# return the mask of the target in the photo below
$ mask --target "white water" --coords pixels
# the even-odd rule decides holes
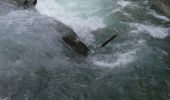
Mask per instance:
[[[40,13],[54,18],[71,27],[77,34],[81,39],[84,42],[89,46],[89,45],[94,46],[96,40],[94,35],[90,32],[97,30],[101,28],[106,28],[108,24],[104,22],[105,19],[100,16],[98,16],[99,13],[103,13],[103,11],[101,10],[107,9],[107,10],[111,9],[111,11],[105,15],[101,15],[104,17],[107,17],[112,15],[117,16],[117,13],[122,12],[123,12],[123,15],[128,17],[129,18],[134,19],[131,13],[129,13],[125,11],[126,7],[132,8],[135,9],[140,9],[140,7],[136,4],[134,2],[122,0],[114,1],[107,1],[111,3],[109,4],[115,5],[113,6],[109,6],[105,8],[104,2],[99,0],[91,1],[84,1],[76,0],[72,1],[64,0],[43,0],[39,1],[36,7],[37,9]],[[130,28],[133,28],[128,32],[134,35],[131,38],[131,40],[124,41],[126,43],[112,44],[117,46],[112,48],[117,48],[127,49],[126,51],[121,52],[117,51],[114,52],[114,54],[97,54],[92,57],[88,57],[92,62],[95,65],[103,67],[113,68],[119,66],[125,66],[130,63],[135,61],[136,57],[136,50],[140,49],[144,45],[140,46],[141,42],[137,42],[137,45],[135,40],[132,39],[136,36],[137,37],[141,35],[139,34],[147,33],[154,38],[158,38],[163,39],[168,36],[169,29],[161,26],[157,26],[150,24],[131,23],[127,22],[123,22],[124,24],[128,24]],[[155,12],[151,10],[148,13],[157,18],[162,20],[169,21],[167,17],[160,15]],[[130,47],[133,46],[133,48],[129,48],[128,50],[126,46]],[[146,41],[142,39],[138,41]],[[149,2],[145,2],[146,4]],[[115,8],[113,7],[118,6]]]
[[[167,28],[159,27],[161,26],[148,25],[136,23],[129,24],[131,25],[131,26],[136,28],[137,29],[130,32],[139,33],[144,32],[149,33],[152,37],[157,38],[163,39],[169,35],[169,29]]]
[[[0,3],[0,30],[0,100],[83,100],[111,100],[113,99],[130,100],[134,99],[139,100],[159,99],[157,100],[169,99],[167,91],[170,85],[169,76],[169,55],[170,51],[169,44],[169,18],[155,12],[151,14],[152,10],[150,8],[146,9],[147,4],[147,0],[142,1],[138,0],[84,0],[86,1],[78,0],[38,0],[37,8],[40,13],[45,15],[38,14],[34,11],[25,9],[15,10],[15,6]],[[62,41],[62,34],[73,33],[70,28],[56,21],[55,19],[59,20],[64,23],[73,28],[81,39],[88,45],[91,51],[87,57],[82,57],[77,54]],[[119,35],[104,48],[95,48],[102,43],[113,34]],[[48,16],[53,17],[53,18],[46,17]]]
[[[135,53],[136,55],[136,50],[133,50],[129,51],[125,53],[119,53],[121,52],[117,53],[110,55],[112,54],[100,55],[95,56],[92,60],[94,64],[101,67],[111,68],[120,67],[118,66],[124,67],[128,64],[134,61],[135,61],[135,55],[136,57]]]
[[[170,21],[170,19],[167,17],[159,14],[152,10],[148,13],[151,14],[155,17],[162,20],[169,21]]]
[[[131,3],[132,2],[128,1],[121,0],[116,3],[122,6],[122,8],[123,8],[131,4]]]
[[[80,13],[84,11],[79,8],[84,8],[82,7],[86,5],[79,5],[79,2],[69,1],[65,1],[67,2],[63,4],[56,0],[40,0],[37,5],[36,7],[40,13],[47,15],[51,17],[53,17],[67,25],[68,25],[73,28],[73,29],[81,39],[83,41],[88,45],[92,44],[95,40],[94,36],[89,32],[99,29],[97,28],[104,28],[105,26],[104,22],[103,21],[100,17],[96,16],[92,16],[87,18],[82,18]],[[80,6],[78,9],[77,6]],[[86,3],[84,2],[83,2],[81,3]],[[74,9],[75,8],[77,9]]]
[[[91,33],[91,32],[101,28],[105,28],[106,26],[103,19],[95,14],[91,16],[92,15],[86,16],[87,15],[91,13],[94,13],[100,10],[100,9],[104,9],[102,3],[104,2],[100,1],[82,1],[78,0],[72,1],[65,0],[61,1],[53,0],[42,0],[40,1],[39,1],[36,7],[40,13],[55,18],[60,21],[73,28],[73,29],[81,39],[84,42],[88,45],[94,45],[95,39],[94,35],[92,34]],[[136,52],[133,50],[131,50],[135,52],[132,52],[126,51],[126,53],[118,53],[114,55],[103,55],[101,56],[97,55],[97,57],[92,57],[92,59],[91,59],[95,65],[100,66],[106,67],[113,68],[117,66],[125,65],[135,60],[134,53]],[[114,4],[115,2],[118,6],[118,8],[112,11],[110,14],[119,11],[123,10],[125,7],[131,5],[131,2],[122,0],[120,1],[109,1]],[[101,58],[104,60],[97,60]],[[83,16],[85,15],[86,17],[84,18]],[[114,59],[112,61],[112,58],[116,58]]]

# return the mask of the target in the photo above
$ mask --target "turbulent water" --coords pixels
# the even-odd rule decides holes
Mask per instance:
[[[148,0],[77,0],[39,0],[35,10],[28,9],[22,10],[24,9],[17,10],[15,6],[2,3],[0,5],[0,100],[170,100],[170,23],[170,19],[162,14],[161,12],[157,11],[150,5]],[[61,40],[63,34],[72,32],[70,28],[56,21],[56,19],[72,28],[80,38],[90,49],[89,55],[87,57],[83,57],[77,54]],[[99,46],[113,34],[117,34],[119,36],[103,48],[99,48]]]

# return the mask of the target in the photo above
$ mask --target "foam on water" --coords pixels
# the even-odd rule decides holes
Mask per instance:
[[[156,49],[162,53],[167,56],[169,55],[168,52],[165,51],[157,47]]]
[[[163,39],[164,38],[168,36],[170,34],[168,33],[169,29],[168,28],[164,28],[160,26],[150,25],[141,24],[137,23],[131,23],[130,25],[131,27],[135,27],[136,29],[131,31],[131,32],[138,33],[145,32],[149,33],[152,37],[157,38]]]
[[[111,54],[102,55],[98,55],[92,58],[93,63],[98,66],[101,67],[114,68],[120,66],[128,66],[126,65],[134,61],[135,61],[135,56],[137,49],[133,49],[135,50],[131,50],[124,53],[117,52],[117,53],[111,55]]]
[[[59,20],[67,25],[68,25],[73,28],[73,29],[82,40],[83,41],[87,44],[89,45],[95,41],[94,37],[90,32],[99,28],[104,28],[105,26],[102,19],[99,17],[95,16],[89,17],[85,19],[84,19],[79,16],[81,11],[82,10],[77,10],[77,8],[76,7],[80,5],[76,4],[78,3],[72,2],[67,1],[65,5],[59,3],[59,1],[51,0],[40,0],[37,5],[37,8],[40,13],[56,18],[58,20]],[[76,10],[74,9],[71,8],[76,8]]]
[[[107,14],[105,15],[106,17],[118,12],[120,12],[126,7],[132,4],[130,1],[127,1],[121,0],[119,1],[120,0],[113,2],[113,6],[115,4],[119,6],[113,9]],[[124,13],[127,15],[129,13]]]
[[[119,5],[123,7],[123,8],[131,4],[131,2],[130,1],[120,0],[116,3]]]
[[[170,21],[170,19],[167,17],[159,14],[152,10],[148,13],[151,14],[156,18],[166,21]]]

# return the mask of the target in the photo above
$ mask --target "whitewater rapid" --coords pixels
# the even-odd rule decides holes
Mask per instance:
[[[92,62],[95,65],[105,67],[113,68],[119,66],[125,66],[130,63],[135,61],[136,57],[137,57],[136,53],[138,49],[142,48],[147,45],[146,42],[142,42],[143,44],[144,43],[141,47],[141,44],[141,42],[137,42],[138,43],[139,43],[137,47],[135,46],[136,44],[136,40],[135,41],[133,37],[139,37],[140,34],[147,33],[153,37],[154,38],[158,38],[163,39],[169,36],[169,28],[165,28],[161,26],[158,26],[146,23],[124,22],[116,15],[123,14],[120,16],[125,16],[126,19],[135,20],[131,12],[126,11],[126,8],[131,9],[140,9],[137,3],[129,1],[122,0],[120,1],[114,1],[108,0],[107,3],[113,4],[112,5],[112,6],[105,7],[106,2],[99,0],[97,1],[82,1],[78,0],[72,1],[64,0],[66,1],[50,0],[40,0],[36,7],[38,11],[42,14],[52,17],[58,20],[71,27],[76,33],[84,43],[91,47],[96,48],[98,44],[95,43],[99,40],[96,40],[96,38],[98,33],[93,34],[93,32],[101,29],[105,29],[109,27],[110,22],[107,22],[108,17],[113,16],[113,23],[110,23],[116,25],[116,26],[112,26],[114,31],[118,24],[126,25],[130,26],[130,30],[129,33],[134,35],[134,36],[130,37],[132,38],[130,43],[129,44],[129,40],[123,42],[127,42],[126,46],[122,47],[120,46],[126,43],[113,43],[113,45],[111,49],[115,48],[120,49],[118,48],[127,49],[126,51],[114,51],[113,54],[97,54],[93,56],[88,56],[88,61]],[[169,18],[166,17],[155,12],[154,11],[147,8],[148,10],[148,14],[152,15],[154,17],[162,20],[169,21]],[[118,33],[121,30],[119,34],[124,30],[118,29]],[[143,38],[138,41],[145,41],[147,40],[143,39]],[[92,49],[92,54],[97,51],[93,50]],[[111,12],[107,13],[104,11],[107,10]],[[144,3],[145,5],[149,2],[145,1]],[[120,45],[116,48],[115,45]],[[119,22],[115,22],[119,20],[121,20]],[[135,44],[131,44],[133,41]],[[129,49],[126,48],[127,45]],[[105,33],[108,34],[112,34],[110,33]]]
[[[68,25],[73,28],[73,29],[82,40],[83,41],[88,45],[92,44],[95,40],[94,36],[90,33],[91,31],[96,30],[99,28],[104,28],[106,26],[103,21],[100,17],[94,16],[86,18],[81,18],[81,11],[84,11],[82,10],[77,10],[80,8],[75,9],[73,9],[80,5],[78,3],[80,2],[68,1],[63,4],[59,2],[61,1],[49,0],[40,0],[36,7],[40,13],[47,15],[51,17],[55,18],[60,21],[67,25]],[[84,3],[85,1],[81,2]]]
[[[169,100],[170,82],[169,76],[170,66],[169,60],[170,48],[170,19],[163,14],[152,8],[148,0],[83,0],[38,0],[38,3],[35,8],[29,9],[25,9],[19,8],[11,3],[1,0],[0,7],[0,100],[152,100]],[[76,53],[67,45],[62,40],[63,35],[74,33],[73,29],[78,36],[90,49],[89,55],[86,57],[81,56]],[[114,34],[117,34],[117,37],[103,48],[98,48],[105,41]]]

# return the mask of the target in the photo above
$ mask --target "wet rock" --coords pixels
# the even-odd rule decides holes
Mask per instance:
[[[81,55],[86,56],[87,56],[89,50],[87,46],[81,41],[80,42],[79,38],[74,35],[75,36],[71,35],[68,35],[63,37],[63,41],[67,44],[76,52]]]
[[[14,0],[16,1],[18,6],[26,8],[34,7],[37,3],[37,0]]]
[[[170,0],[151,0],[151,3],[156,7],[162,11],[168,16],[170,17]]]
[[[57,22],[57,25],[54,26],[57,31],[58,32],[63,35],[61,36],[63,37],[59,37],[67,44],[77,53],[81,55],[86,56],[87,55],[89,50],[87,46],[82,42],[73,30],[69,27],[60,22]]]
[[[35,0],[31,3],[35,6],[37,4],[37,0]]]

